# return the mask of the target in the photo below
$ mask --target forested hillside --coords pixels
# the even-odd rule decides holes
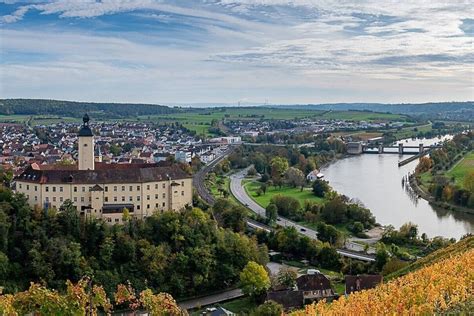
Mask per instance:
[[[96,117],[100,115],[116,117],[126,117],[144,115],[153,115],[170,113],[174,113],[179,110],[162,105],[144,104],[114,103],[73,102],[71,101],[47,100],[43,99],[2,99],[0,102],[0,115],[53,115],[75,117],[80,117],[86,112],[90,113],[94,112]]]
[[[125,224],[112,226],[106,224],[102,221],[80,217],[74,206],[66,201],[61,212],[54,210],[31,209],[23,195],[12,193],[10,189],[0,186],[0,285],[5,293],[13,293],[27,289],[31,282],[39,282],[50,288],[64,290],[67,279],[76,282],[84,276],[91,276],[94,283],[103,285],[106,292],[110,295],[114,292],[118,284],[130,282],[139,291],[149,288],[157,292],[167,292],[178,298],[195,295],[228,287],[236,283],[240,272],[249,260],[265,264],[268,259],[266,246],[259,246],[255,240],[227,229],[220,229],[209,214],[199,209],[192,209],[182,212],[168,212],[158,213],[143,220],[136,220],[124,213]]]
[[[393,104],[371,103],[346,103],[324,104],[291,105],[283,107],[287,107],[305,109],[323,110],[344,111],[350,110],[355,111],[361,111],[365,110],[377,112],[385,112],[405,114],[439,113],[440,112],[452,112],[464,110],[474,110],[474,101],[468,101],[466,102],[441,102],[433,103],[411,104]]]

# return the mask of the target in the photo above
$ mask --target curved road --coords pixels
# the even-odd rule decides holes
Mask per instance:
[[[237,200],[238,200],[248,208],[260,216],[265,217],[265,209],[253,200],[247,193],[242,185],[242,181],[247,173],[250,166],[230,176],[231,180],[230,186],[231,192]],[[337,249],[338,253],[343,256],[365,261],[375,261],[374,256],[370,255],[362,254],[356,251],[362,251],[363,246],[350,242],[346,242],[346,249]],[[317,232],[314,230],[298,224],[282,216],[277,216],[277,223],[284,227],[293,227],[301,234],[313,239],[317,239]]]

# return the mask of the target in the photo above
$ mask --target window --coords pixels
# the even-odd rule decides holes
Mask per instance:
[[[63,202],[63,197],[60,197],[60,202]]]
[[[137,191],[140,191],[140,186],[137,186]]]
[[[155,208],[158,208],[158,205],[160,204],[156,203],[155,206]]]
[[[116,223],[120,221],[119,220],[117,217],[115,220]]]
[[[74,202],[77,202],[77,197],[74,197]]]
[[[150,200],[150,195],[147,195],[147,200]]]
[[[162,185],[163,190],[164,189],[166,188],[166,184],[164,182]]]
[[[49,188],[47,185],[45,188],[46,193],[47,192],[49,192]],[[21,185],[20,183],[20,187],[21,189]]]
[[[181,181],[181,186],[184,186],[184,181]]]
[[[37,191],[37,186],[35,185],[34,189],[35,188],[34,190]]]
[[[125,186],[122,186],[122,191],[125,191]]]
[[[116,193],[117,190],[117,186],[114,186],[114,190]]]
[[[105,192],[108,192],[108,186],[105,186],[104,188]]]
[[[125,196],[122,196],[122,202],[125,202]]]
[[[108,202],[108,197],[105,197],[104,200],[106,202]]]
[[[83,185],[82,190],[82,192],[85,192],[85,188],[86,189]]]
[[[181,191],[181,195],[184,196],[185,194],[185,192],[183,191]]]
[[[147,190],[150,190],[150,185],[147,185]]]
[[[137,201],[140,201],[140,196],[137,196]]]
[[[49,197],[46,197],[45,200],[48,204],[49,201]]]
[[[90,195],[88,199],[89,201],[90,202],[91,202],[91,198]]]
[[[52,198],[53,202],[56,202],[56,197],[54,197]]]
[[[63,192],[63,187],[61,185],[59,188],[60,193],[61,192]]]
[[[133,191],[133,186],[129,186],[129,191]]]
[[[158,194],[155,194],[155,199],[158,199]]]
[[[137,210],[140,210],[140,205],[137,205],[136,209],[137,207]]]
[[[29,190],[29,185],[26,185],[26,189]]]
[[[76,192],[77,192],[77,186],[74,186],[73,191]]]
[[[117,197],[115,195],[114,199],[114,202],[117,202]]]
[[[35,202],[39,199],[38,198],[36,195],[34,198]]]
[[[81,197],[81,201],[83,204],[84,201],[84,197]]]
[[[147,209],[150,209],[150,204],[147,204]]]
[[[56,187],[54,185],[52,188],[53,193],[54,192],[56,192]]]
[[[166,194],[164,192],[162,195],[163,200],[164,199],[166,198]]]
[[[162,207],[165,207],[166,203],[164,201],[162,204]]]
[[[22,188],[22,184],[20,182],[19,186],[20,190]]]
[[[107,222],[111,222],[111,218],[107,218]]]
[[[133,201],[133,197],[131,195],[129,198],[130,203],[131,202]]]
[[[155,189],[158,189],[158,184],[155,184]]]

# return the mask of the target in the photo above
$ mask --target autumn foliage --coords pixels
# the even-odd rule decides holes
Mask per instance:
[[[67,280],[67,293],[60,293],[55,290],[51,290],[40,284],[31,283],[30,288],[26,291],[13,294],[0,294],[0,315],[12,316],[29,314],[38,315],[95,315],[102,314],[109,315],[114,307],[101,286],[91,284],[89,278],[83,278],[78,283],[74,284]],[[176,303],[172,296],[166,293],[153,294],[152,290],[145,290],[136,295],[130,284],[127,285],[119,284],[114,295],[115,304],[130,310],[146,310],[152,315],[187,315],[186,311],[181,310]]]
[[[294,312],[293,316],[312,315],[431,315],[444,312],[455,306],[472,301],[474,292],[474,248],[466,252],[428,266],[370,290],[357,292],[346,297],[342,297],[338,300],[329,304],[323,301],[312,305],[308,305],[305,310]]]

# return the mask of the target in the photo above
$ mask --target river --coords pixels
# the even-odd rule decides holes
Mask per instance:
[[[439,236],[459,238],[465,234],[474,232],[474,215],[460,212],[453,212],[433,207],[425,200],[409,194],[402,184],[402,178],[408,174],[413,172],[418,162],[414,161],[402,167],[398,167],[398,162],[411,156],[408,155],[386,154],[363,154],[342,159],[326,167],[322,171],[332,187],[338,192],[361,201],[376,217],[377,222],[383,225],[392,225],[397,229],[403,224],[410,221],[418,225],[419,234],[425,233],[430,237]],[[430,139],[400,141],[407,145],[416,145],[420,142],[427,146],[440,141],[440,138]]]

